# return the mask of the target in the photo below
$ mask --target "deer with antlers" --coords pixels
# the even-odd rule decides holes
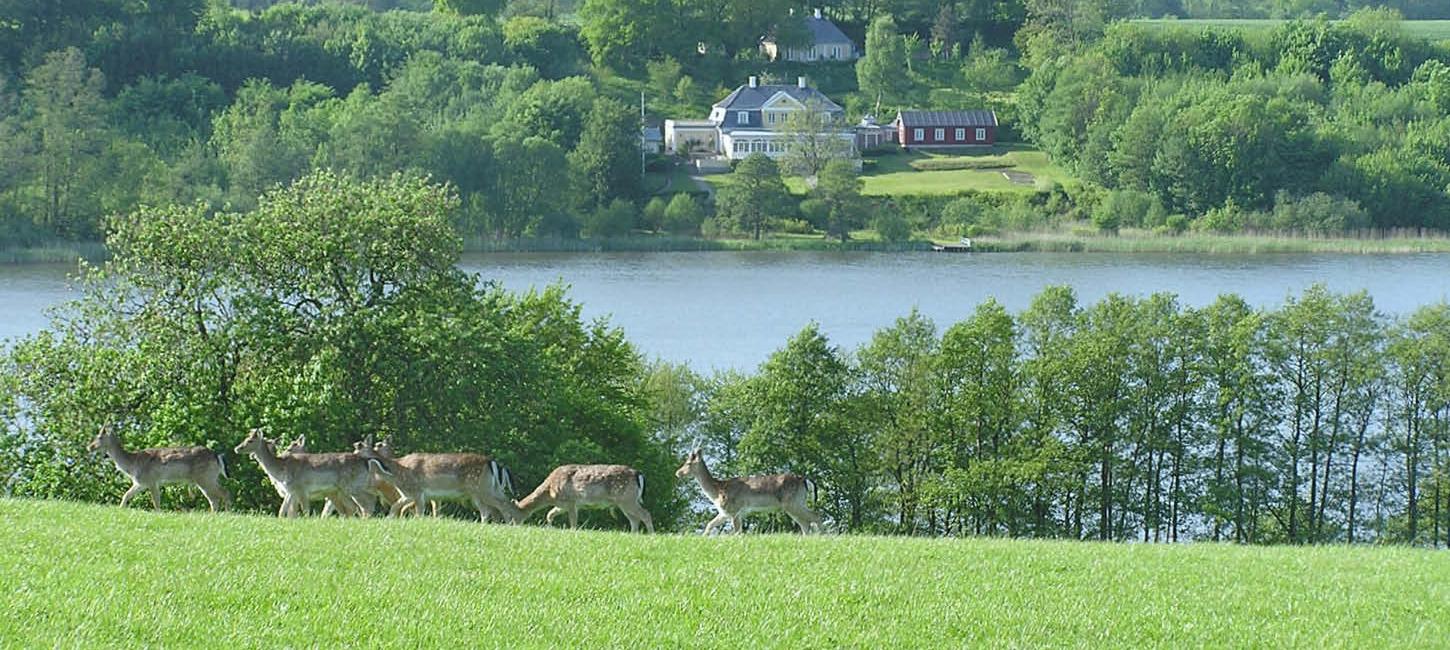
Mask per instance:
[[[387,470],[372,460],[350,453],[333,453],[323,454],[301,453],[276,454],[274,445],[264,437],[260,429],[252,429],[244,440],[234,450],[239,454],[246,453],[253,456],[284,497],[278,515],[285,517],[296,517],[305,510],[310,499],[314,497],[332,497],[332,502],[342,515],[359,515],[358,498],[366,499],[374,470],[386,474]]]
[[[689,453],[676,474],[677,479],[692,476],[719,513],[705,526],[704,534],[708,535],[729,520],[736,533],[743,533],[741,518],[748,513],[763,511],[784,511],[799,527],[803,534],[822,530],[822,518],[807,507],[807,498],[814,490],[814,483],[806,478],[793,474],[756,475],[721,480],[713,477],[704,461],[698,448]]]
[[[133,496],[144,490],[150,491],[154,508],[160,510],[160,493],[162,485],[178,483],[193,483],[203,492],[213,512],[230,507],[230,495],[220,483],[220,478],[226,476],[225,465],[220,455],[205,447],[169,447],[144,449],[133,452],[126,451],[110,425],[103,425],[88,447],[90,451],[103,450],[121,472],[131,479],[133,484],[122,497],[120,507],[126,507]]]
[[[419,517],[423,514],[423,508],[433,500],[466,500],[478,510],[481,521],[487,522],[495,511],[501,513],[506,523],[522,521],[522,514],[504,492],[508,482],[507,469],[489,456],[472,453],[414,453],[399,457],[395,457],[390,440],[386,439],[366,450],[359,447],[359,453],[384,465],[392,473],[388,479],[402,493],[402,498],[392,505],[390,515],[400,516],[411,507]]]
[[[546,518],[550,524],[558,514],[568,513],[571,528],[578,528],[578,507],[618,507],[629,521],[631,532],[636,532],[641,522],[650,533],[654,532],[651,514],[641,505],[645,483],[644,474],[630,467],[621,465],[582,465],[572,464],[555,468],[536,489],[517,503],[524,519],[537,510],[546,507],[552,507]]]

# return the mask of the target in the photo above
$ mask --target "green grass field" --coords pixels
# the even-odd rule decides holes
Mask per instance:
[[[722,538],[552,530],[445,520],[281,520],[263,516],[180,514],[54,502],[0,500],[0,541],[9,559],[0,569],[0,591],[8,595],[0,642],[5,647],[332,647],[337,646],[478,647],[1434,647],[1450,640],[1450,552],[1400,548],[1276,548],[829,536],[751,535]]]
[[[1027,147],[1008,145],[984,150],[978,153],[924,153],[919,151],[896,153],[868,159],[867,166],[863,171],[863,194],[877,196],[947,195],[967,190],[1029,193],[1037,191],[1037,180],[1066,184],[1075,181],[1071,175],[1051,162],[1045,153]],[[977,157],[1010,163],[1009,167],[994,169],[969,169],[921,171],[911,167],[911,161],[935,157]],[[1023,172],[1031,175],[1035,181],[1023,184],[1011,181],[1002,172]]]
[[[1046,153],[1024,145],[1007,144],[974,151],[961,150],[937,152],[896,152],[866,158],[862,170],[863,194],[870,196],[913,196],[950,195],[970,190],[1030,193],[1038,190],[1037,180],[1067,184],[1077,182],[1071,174],[1051,162]],[[929,158],[950,158],[955,157],[981,158],[1009,163],[1008,167],[989,169],[968,169],[921,171],[911,167],[911,162]],[[793,194],[804,195],[809,191],[803,179],[789,176],[786,180],[787,187]],[[705,176],[706,180],[718,188],[734,183],[734,173]],[[1034,181],[1023,184],[1011,181],[1002,173],[1013,171],[1030,174]]]
[[[1133,22],[1158,26],[1215,27],[1250,29],[1266,29],[1275,27],[1287,21],[1280,19],[1142,19]],[[1450,40],[1450,20],[1406,20],[1401,23],[1406,34],[1433,41]]]

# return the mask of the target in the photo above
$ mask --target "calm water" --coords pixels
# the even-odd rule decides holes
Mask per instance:
[[[1235,292],[1257,305],[1274,305],[1318,281],[1342,293],[1366,288],[1385,313],[1405,313],[1420,305],[1450,299],[1450,255],[1244,255],[995,254],[720,252],[716,253],[496,254],[466,256],[462,267],[517,291],[559,282],[567,283],[588,317],[609,317],[648,355],[688,363],[698,369],[753,368],[808,322],[816,320],[835,343],[852,348],[868,340],[873,331],[916,308],[944,327],[965,317],[984,298],[995,297],[1013,311],[1023,309],[1043,286],[1062,283],[1074,287],[1084,302],[1096,300],[1111,291],[1140,295],[1163,291],[1176,293],[1187,304],[1202,306],[1224,292]],[[66,280],[70,265],[0,266],[0,339],[26,334],[45,326],[44,308],[71,296]]]

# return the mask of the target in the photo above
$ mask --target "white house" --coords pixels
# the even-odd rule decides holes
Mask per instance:
[[[823,17],[821,9],[816,8],[813,15],[804,20],[807,33],[811,39],[811,45],[802,47],[781,47],[771,35],[763,38],[760,46],[762,53],[771,61],[782,60],[796,62],[837,61],[853,61],[861,56],[861,52],[851,40],[831,21]]]
[[[844,121],[844,109],[817,90],[808,86],[804,77],[800,77],[795,85],[760,84],[757,77],[751,76],[748,81],[713,106],[708,121],[667,120],[665,124],[666,149],[681,156],[693,153],[714,153],[732,160],[745,158],[753,153],[761,153],[776,159],[786,153],[791,136],[783,130],[790,115],[803,110],[821,110],[834,126],[831,133],[850,144],[851,152],[855,152],[855,130]]]

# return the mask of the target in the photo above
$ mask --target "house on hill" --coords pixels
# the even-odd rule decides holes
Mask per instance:
[[[800,47],[781,47],[771,35],[762,40],[760,47],[763,54],[771,61],[809,62],[824,61],[853,61],[861,57],[861,52],[852,40],[848,37],[831,21],[823,17],[821,9],[817,8],[812,16],[807,17],[804,21],[807,33],[811,39],[811,45]]]
[[[854,154],[855,130],[844,121],[844,109],[818,90],[807,85],[805,77],[800,77],[795,85],[761,84],[758,77],[751,76],[747,82],[713,105],[708,120],[667,120],[665,124],[665,146],[669,152],[679,155],[712,153],[730,160],[742,159],[756,152],[777,159],[786,153],[792,135],[784,130],[790,115],[805,110],[817,110],[827,114],[828,122],[835,125],[830,134],[851,144]]]
[[[997,118],[993,110],[966,110],[962,111],[901,111],[893,123],[897,132],[897,141],[904,148],[960,147],[969,146],[991,146],[996,140]]]

